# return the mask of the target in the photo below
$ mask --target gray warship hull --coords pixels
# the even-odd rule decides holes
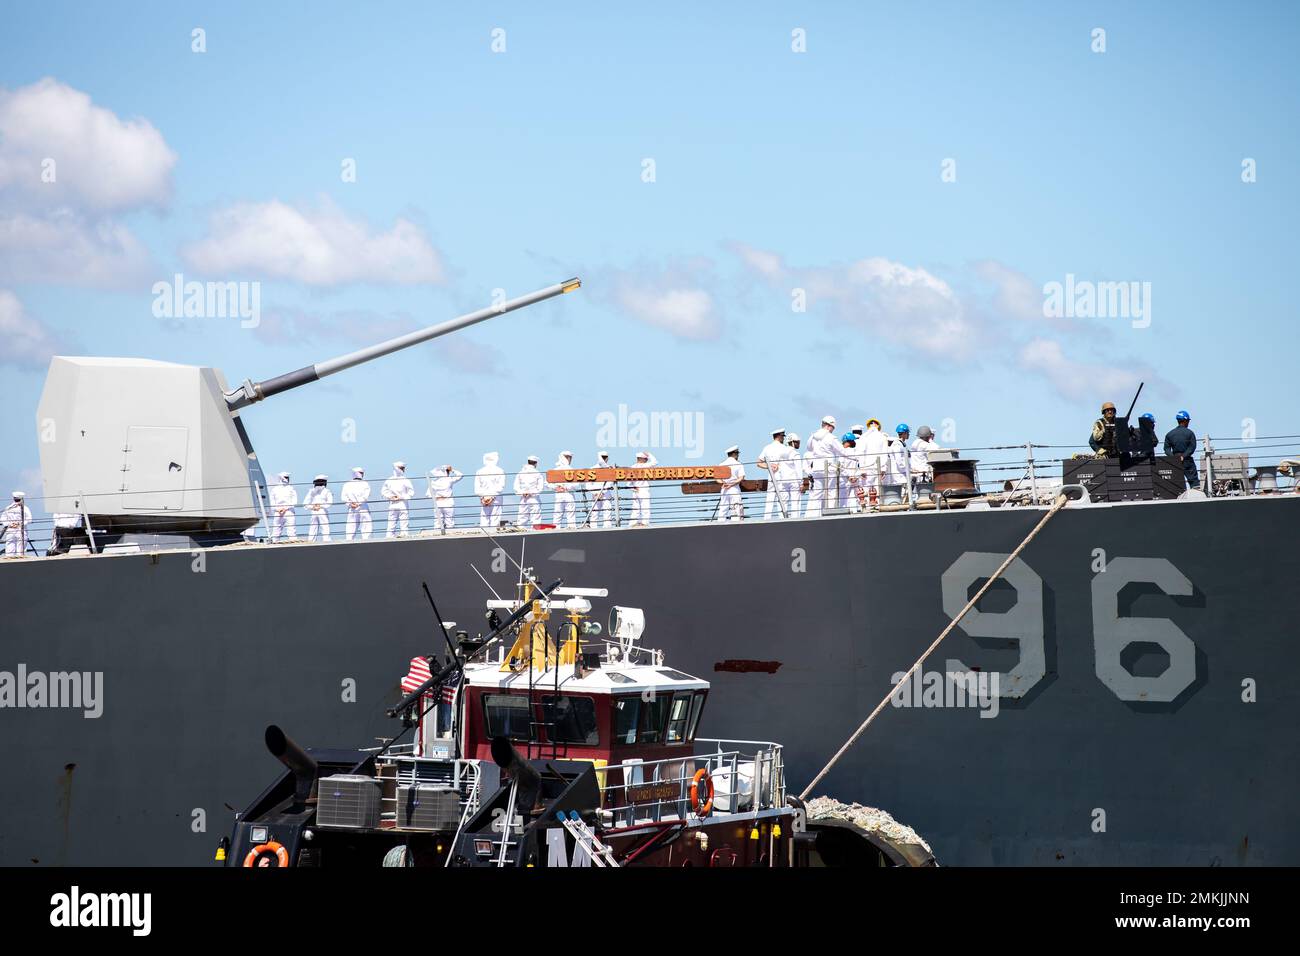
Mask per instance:
[[[1290,805],[1300,778],[1300,656],[1292,645],[1298,609],[1300,495],[1225,500],[1071,505],[1049,522],[1008,575],[933,655],[924,670],[999,674],[997,710],[944,691],[957,683],[943,676],[903,691],[820,785],[816,793],[886,808],[929,840],[941,864],[1300,865],[1300,829]],[[517,571],[492,540],[473,534],[327,545],[261,546],[12,562],[0,568],[0,672],[103,674],[98,717],[77,706],[19,706],[11,698],[0,711],[0,864],[191,865],[208,864],[236,809],[258,794],[277,767],[260,743],[265,725],[276,722],[306,746],[366,746],[398,726],[384,717],[411,656],[443,650],[419,583],[427,581],[445,617],[480,631],[486,590],[471,564],[503,595],[512,595]],[[1000,509],[501,535],[496,542],[544,579],[609,589],[609,602],[646,608],[646,646],[662,648],[672,666],[708,678],[713,686],[701,731],[708,736],[782,741],[792,793],[801,790],[988,574],[1044,516],[1043,508]]]

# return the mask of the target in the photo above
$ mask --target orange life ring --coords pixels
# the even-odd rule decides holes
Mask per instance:
[[[701,768],[695,773],[690,786],[690,797],[691,805],[698,817],[707,817],[712,810],[714,798],[714,786],[707,769]],[[704,800],[700,800],[701,794],[700,782],[703,781],[706,796]]]
[[[270,841],[252,848],[245,857],[242,866],[248,868],[258,866],[260,857],[268,853],[274,852],[276,859],[276,866],[281,867],[289,867],[289,855],[285,847],[274,841]]]

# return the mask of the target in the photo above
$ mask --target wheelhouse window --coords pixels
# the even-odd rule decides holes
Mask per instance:
[[[639,737],[639,743],[660,743],[664,741],[665,727],[673,697],[669,694],[655,696],[645,702],[641,710],[641,717]]]
[[[665,742],[670,743],[682,743],[687,739],[688,722],[692,697],[691,693],[678,693],[673,696],[669,717]]]
[[[614,703],[614,744],[635,744],[637,735],[640,699],[634,696],[615,698]]]
[[[706,696],[705,692],[699,691],[693,695],[690,708],[690,714],[687,735],[687,740],[695,740],[702,709]]]
[[[527,697],[520,695],[496,694],[485,694],[483,699],[487,733],[489,737],[505,736],[512,740],[527,741],[531,739],[531,716]]]
[[[549,739],[553,742],[597,746],[600,740],[596,717],[595,701],[591,698],[583,696],[544,696],[542,700],[543,718]]]

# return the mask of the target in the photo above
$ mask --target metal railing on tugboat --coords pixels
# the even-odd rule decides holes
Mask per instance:
[[[597,775],[602,795],[602,823],[613,829],[704,815],[692,800],[691,789],[700,771],[704,771],[712,789],[709,812],[722,814],[753,813],[785,806],[786,794],[782,745],[771,742],[697,738],[696,743],[714,746],[711,751],[650,761],[631,761],[597,768]],[[742,747],[754,748],[748,753]]]

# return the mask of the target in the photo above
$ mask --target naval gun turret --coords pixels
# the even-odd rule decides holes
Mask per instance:
[[[36,415],[46,510],[86,515],[98,546],[134,535],[173,536],[178,546],[231,542],[263,517],[260,496],[267,484],[240,415],[240,409],[294,388],[514,310],[578,289],[581,280],[573,279],[319,363],[258,382],[247,380],[232,390],[219,369],[143,359],[56,356],[52,360]]]

